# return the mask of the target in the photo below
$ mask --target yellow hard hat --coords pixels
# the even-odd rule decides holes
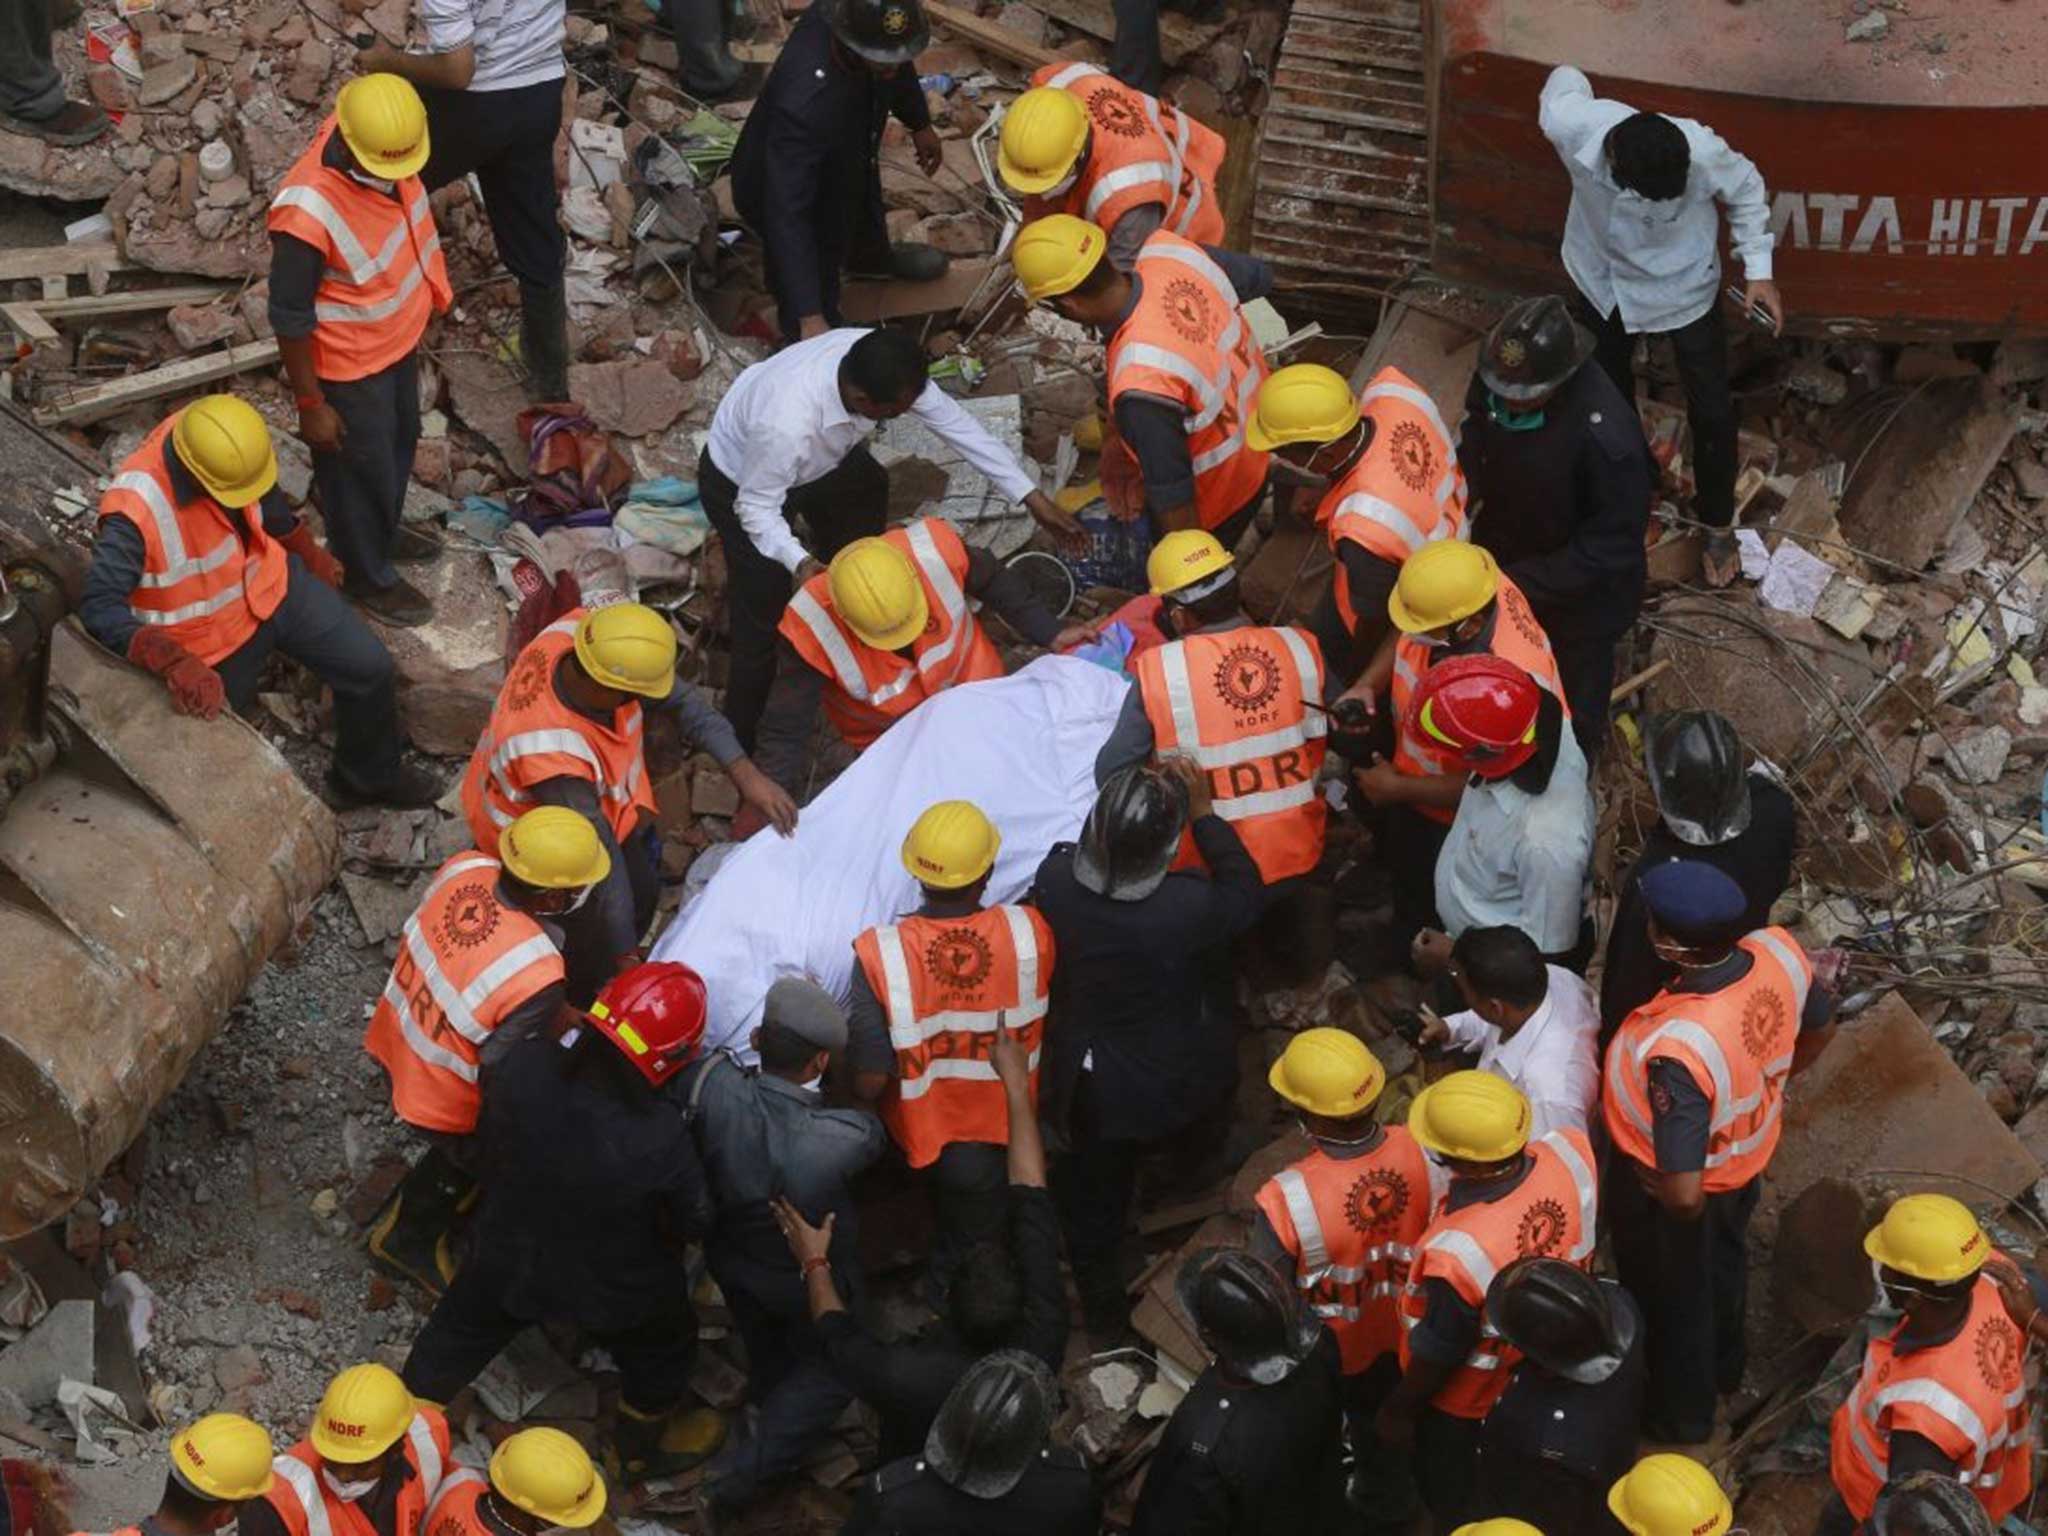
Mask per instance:
[[[422,100],[411,82],[395,74],[378,73],[353,79],[343,86],[336,99],[335,112],[339,134],[363,171],[391,182],[415,175],[426,165],[430,151],[428,120]]]
[[[575,631],[575,654],[585,673],[603,686],[655,699],[665,699],[674,687],[677,644],[670,622],[654,610],[638,603],[617,603],[586,611]]]
[[[489,1479],[494,1490],[518,1508],[552,1527],[579,1529],[592,1525],[606,1509],[607,1488],[585,1448],[569,1435],[554,1428],[538,1427],[516,1432],[499,1445],[489,1464]]]
[[[576,889],[598,884],[608,876],[611,866],[610,855],[592,822],[580,812],[565,806],[540,806],[521,815],[502,829],[498,842],[498,858],[507,871],[526,884],[545,889]]]
[[[252,1420],[234,1413],[216,1413],[204,1417],[177,1433],[170,1444],[170,1469],[179,1482],[206,1499],[236,1503],[261,1497],[271,1487],[274,1448],[269,1434]]]
[[[1061,213],[1041,218],[1022,227],[1011,249],[1011,263],[1030,300],[1037,303],[1073,291],[1094,271],[1106,252],[1107,236],[1098,226],[1072,215]]]
[[[1510,1517],[1498,1517],[1465,1524],[1455,1529],[1450,1536],[1544,1536],[1540,1530],[1527,1522]]]
[[[1865,1252],[1884,1266],[1912,1277],[1940,1285],[1965,1279],[1980,1271],[1990,1254],[1990,1244],[1972,1212],[1957,1200],[1940,1194],[1924,1193],[1902,1197],[1890,1206],[1879,1225],[1870,1230],[1864,1241]]]
[[[171,439],[180,462],[190,471],[211,498],[224,507],[238,509],[255,503],[277,483],[277,463],[267,424],[255,409],[235,395],[222,393],[201,397],[176,415]]]
[[[415,1401],[396,1373],[380,1363],[363,1363],[345,1369],[331,1380],[319,1404],[309,1437],[314,1449],[327,1462],[350,1465],[367,1462],[383,1454],[405,1434],[415,1413]]]
[[[1330,1027],[1315,1027],[1298,1032],[1269,1070],[1269,1085],[1284,1101],[1310,1113],[1343,1120],[1365,1113],[1378,1100],[1385,1083],[1384,1067],[1365,1044],[1347,1031]]]
[[[1021,195],[1041,195],[1069,174],[1087,142],[1089,127],[1088,113],[1079,100],[1064,89],[1038,86],[1023,93],[1010,105],[1003,120],[998,145],[998,171],[1004,184]]]
[[[1469,1070],[1452,1073],[1426,1089],[1413,1100],[1408,1119],[1409,1130],[1425,1148],[1448,1158],[1481,1163],[1502,1161],[1520,1152],[1528,1142],[1532,1116],[1528,1100],[1512,1083],[1487,1071]]]
[[[1644,1457],[1611,1487],[1607,1503],[1614,1517],[1632,1536],[1720,1536],[1734,1523],[1731,1502],[1706,1467],[1685,1455],[1662,1453]]]
[[[1492,601],[1498,588],[1499,571],[1489,551],[1458,538],[1432,541],[1403,561],[1387,606],[1395,627],[1410,634],[1438,629],[1471,616]]]
[[[1246,444],[1255,451],[1269,453],[1282,446],[1306,442],[1327,445],[1355,428],[1360,418],[1356,400],[1345,378],[1321,364],[1305,363],[1286,366],[1272,373],[1259,388],[1246,430]]]
[[[923,632],[929,619],[929,604],[913,563],[900,549],[882,537],[872,536],[855,540],[835,554],[828,569],[828,589],[834,609],[862,641],[880,650],[892,651],[911,643]]]
[[[966,887],[983,877],[994,865],[1001,843],[1000,833],[978,807],[966,800],[941,801],[927,808],[913,824],[901,847],[902,866],[921,884],[935,889],[950,890]]]
[[[1154,546],[1147,559],[1146,574],[1152,595],[1164,596],[1187,589],[1233,567],[1232,555],[1213,535],[1203,530],[1182,529],[1167,533]]]

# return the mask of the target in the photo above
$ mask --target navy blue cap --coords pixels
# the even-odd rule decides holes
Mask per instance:
[[[1641,875],[1640,886],[1645,901],[1661,929],[1675,939],[1705,941],[1740,936],[1748,903],[1740,884],[1720,869],[1699,860],[1673,860],[1652,866]]]

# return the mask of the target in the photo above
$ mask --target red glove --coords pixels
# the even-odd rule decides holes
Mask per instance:
[[[225,690],[218,673],[160,630],[146,626],[137,631],[128,648],[128,660],[163,679],[177,713],[209,720],[217,718],[225,706]]]
[[[340,562],[314,538],[308,522],[302,517],[290,533],[278,540],[287,551],[297,555],[310,574],[318,580],[332,588],[340,589],[344,578],[344,570]]]

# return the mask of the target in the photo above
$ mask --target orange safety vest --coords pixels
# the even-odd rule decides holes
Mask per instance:
[[[141,624],[166,627],[171,639],[211,666],[240,649],[276,610],[288,588],[288,561],[284,548],[264,530],[260,502],[235,512],[201,492],[192,502],[178,503],[164,460],[179,412],[161,422],[121,464],[99,504],[99,518],[124,517],[141,533],[145,547],[143,575],[129,596],[130,611]]]
[[[928,697],[960,684],[1004,676],[1003,660],[970,609],[965,589],[969,564],[967,548],[957,532],[941,518],[924,518],[880,535],[909,558],[927,597],[928,617],[925,631],[911,645],[911,658],[870,646],[842,622],[832,607],[827,574],[815,575],[791,598],[777,629],[809,665],[827,678],[824,710],[848,745],[862,749]]]
[[[1186,754],[1208,773],[1216,814],[1233,825],[1268,884],[1310,871],[1321,858],[1328,808],[1315,783],[1325,755],[1326,716],[1305,706],[1323,695],[1324,667],[1314,638],[1301,629],[1243,626],[1174,640],[1140,654],[1132,664],[1145,713],[1152,726],[1158,755]],[[1191,835],[1185,834],[1175,868],[1201,866]]]
[[[561,954],[538,920],[501,902],[495,891],[501,868],[496,858],[471,849],[453,857],[439,869],[414,913],[404,923],[397,957],[366,1031],[363,1044],[391,1076],[394,1110],[402,1120],[426,1130],[465,1134],[474,1129],[480,1106],[478,1050],[506,1017],[549,986],[562,984],[566,972]]]
[[[1411,1359],[1407,1333],[1427,1315],[1425,1280],[1446,1280],[1467,1305],[1480,1309],[1496,1272],[1520,1257],[1547,1256],[1588,1267],[1596,1241],[1597,1183],[1590,1140],[1582,1130],[1564,1128],[1529,1144],[1534,1165],[1519,1185],[1499,1200],[1446,1210],[1447,1194],[1421,1241],[1401,1298],[1402,1330],[1398,1356],[1404,1373]],[[1458,1418],[1481,1419],[1498,1399],[1521,1355],[1482,1320],[1480,1336],[1469,1356],[1432,1400],[1432,1407]]]
[[[1624,1019],[1606,1053],[1603,1113],[1616,1151],[1647,1167],[1656,1167],[1648,1067],[1653,1058],[1669,1058],[1683,1065],[1710,1102],[1712,1118],[1702,1184],[1709,1194],[1741,1189],[1764,1171],[1780,1138],[1783,1093],[1814,971],[1803,949],[1785,929],[1770,926],[1751,933],[1737,946],[1754,957],[1751,969],[1741,980],[1716,993],[1662,992]]]
[[[1195,503],[1201,528],[1214,529],[1252,500],[1266,482],[1269,456],[1247,446],[1244,427],[1269,367],[1227,276],[1196,243],[1163,229],[1149,237],[1140,250],[1133,275],[1141,286],[1136,307],[1107,343],[1107,363],[1111,409],[1124,394],[1134,392],[1178,403],[1183,411],[1196,488]]]
[[[947,1146],[958,1142],[1007,1143],[1009,1133],[1005,1092],[987,1056],[1001,1017],[1024,1035],[1035,1084],[1055,950],[1052,929],[1034,908],[1003,903],[960,918],[910,917],[862,932],[853,945],[864,975],[885,1010],[896,1061],[896,1081],[880,1107],[881,1116],[913,1169],[930,1165]]]
[[[1520,589],[1504,574],[1499,577],[1495,612],[1486,652],[1519,666],[1560,701],[1567,719],[1571,716],[1549,640]],[[1405,633],[1397,637],[1391,686],[1391,707],[1397,730],[1392,766],[1404,775],[1431,776],[1452,771],[1453,764],[1440,750],[1411,732],[1406,724],[1409,699],[1440,652]],[[1416,806],[1416,812],[1446,825],[1454,821],[1456,811],[1437,807]]]
[[[651,819],[657,807],[647,777],[643,751],[643,707],[636,699],[618,707],[608,729],[560,699],[552,682],[560,659],[573,652],[575,632],[585,610],[575,609],[540,632],[517,656],[464,774],[462,802],[477,847],[495,850],[501,830],[536,804],[531,787],[550,778],[565,776],[593,781],[615,838],[622,843],[634,830],[643,810]]]
[[[1900,1354],[1895,1352],[1903,1321],[1888,1335],[1869,1340],[1859,1382],[1833,1416],[1830,1433],[1832,1482],[1857,1522],[1867,1521],[1888,1478],[1890,1436],[1900,1430],[1925,1437],[1958,1466],[1960,1482],[1974,1491],[1994,1527],[2027,1502],[2032,1489],[2034,1436],[2023,1370],[2026,1343],[2007,1316],[1995,1285],[1980,1273],[1972,1293],[1970,1311],[1960,1331],[1946,1343]]]
[[[378,1532],[359,1505],[332,1497],[320,1480],[321,1458],[306,1440],[274,1459],[272,1486],[265,1495],[290,1536],[419,1536],[426,1512],[436,1498],[450,1460],[450,1440],[447,1422],[439,1409],[423,1405],[418,1408],[406,1432],[405,1460],[415,1474],[406,1481],[397,1501],[395,1527],[390,1533]]]
[[[1431,1185],[1426,1154],[1405,1127],[1389,1127],[1380,1145],[1362,1156],[1339,1160],[1318,1148],[1259,1187],[1255,1202],[1295,1263],[1296,1280],[1309,1305],[1338,1339],[1345,1374],[1359,1374],[1400,1345],[1399,1297],[1431,1214]]]
[[[1468,496],[1452,437],[1433,399],[1406,375],[1389,365],[1374,375],[1359,398],[1360,413],[1374,425],[1370,445],[1344,477],[1329,486],[1318,506],[1315,520],[1325,529],[1334,553],[1348,540],[1394,567],[1434,539],[1460,537]],[[1347,634],[1358,626],[1341,557],[1334,568],[1334,599]]]
[[[319,250],[327,261],[315,294],[313,348],[316,372],[322,380],[345,381],[363,378],[393,365],[414,351],[432,315],[451,307],[452,290],[426,190],[417,176],[403,178],[389,195],[323,163],[324,151],[337,126],[332,114],[277,188],[266,221],[270,233],[289,235]]]
[[[1090,154],[1062,203],[1043,212],[1067,212],[1110,231],[1125,214],[1152,203],[1164,207],[1163,228],[1201,244],[1222,244],[1226,224],[1214,185],[1227,148],[1221,136],[1174,105],[1127,86],[1093,63],[1064,63],[1044,65],[1031,76],[1031,85],[1065,90],[1083,105],[1091,122]]]
[[[485,1523],[478,1511],[478,1505],[490,1485],[485,1475],[472,1468],[459,1466],[449,1472],[427,1514],[424,1527],[425,1536],[494,1536],[493,1528]]]

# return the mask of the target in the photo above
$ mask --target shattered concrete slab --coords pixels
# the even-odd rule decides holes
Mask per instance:
[[[1035,524],[1027,512],[1013,503],[948,444],[912,416],[892,420],[874,439],[873,456],[897,478],[900,467],[912,459],[939,472],[943,479],[915,508],[917,514],[943,517],[959,528],[967,542],[1006,558],[1029,541]],[[958,402],[1033,474],[1038,467],[1023,456],[1021,399],[1015,394],[962,400]]]
[[[1845,539],[1862,550],[1912,571],[1923,569],[1954,533],[2009,444],[2018,426],[2018,413],[2002,392],[1985,378],[1937,379],[1918,389],[1884,425],[1859,462],[1842,499],[1839,520]]]

